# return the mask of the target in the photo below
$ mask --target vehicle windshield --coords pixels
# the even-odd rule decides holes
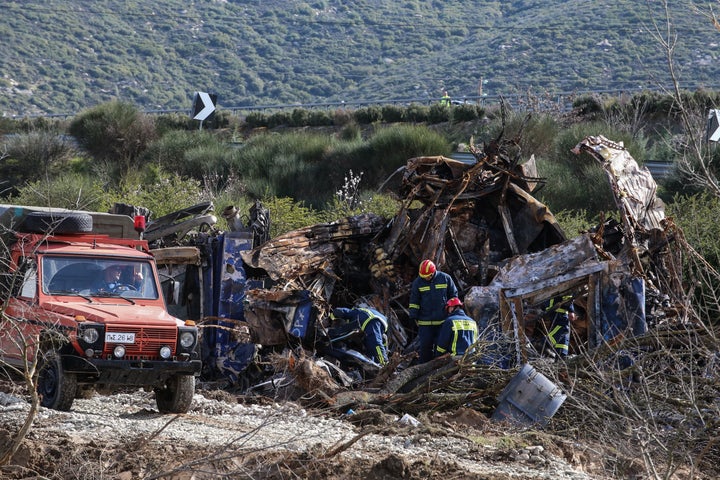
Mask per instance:
[[[45,256],[42,260],[42,286],[44,294],[55,295],[101,296],[119,296],[130,299],[158,299],[158,292],[150,262],[141,260],[84,258],[64,256]]]

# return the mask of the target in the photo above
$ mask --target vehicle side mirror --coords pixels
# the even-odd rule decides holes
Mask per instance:
[[[181,286],[179,281],[173,279],[169,279],[163,282],[163,291],[167,305],[178,305],[179,303],[180,292]]]

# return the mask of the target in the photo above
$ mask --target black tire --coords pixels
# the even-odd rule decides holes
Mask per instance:
[[[63,368],[60,354],[55,350],[48,350],[40,360],[40,368],[37,383],[37,391],[41,398],[40,404],[44,407],[56,410],[65,411],[70,410],[74,400],[77,388],[77,379],[75,375],[65,372]]]
[[[189,409],[191,405],[195,389],[195,379],[193,375],[175,375],[168,380],[165,387],[155,389],[156,401],[159,413],[186,413]]]
[[[82,213],[61,213],[39,212],[31,212],[23,220],[18,230],[23,232],[56,234],[79,233],[88,233],[92,231],[93,227],[93,219],[90,214]]]

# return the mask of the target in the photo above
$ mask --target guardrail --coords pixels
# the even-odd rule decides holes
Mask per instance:
[[[650,172],[655,179],[664,179],[669,177],[672,173],[675,165],[671,162],[659,161],[645,161],[643,166],[647,167]]]
[[[453,97],[454,104],[461,103],[474,104],[482,106],[496,105],[504,102],[513,109],[522,109],[526,111],[570,111],[573,102],[576,98],[589,95],[599,95],[616,96],[639,93],[641,91],[617,90],[592,90],[583,92],[555,92],[496,95],[474,95]],[[439,102],[441,98],[419,97],[404,98],[369,100],[321,102],[251,105],[231,106],[218,106],[218,111],[225,111],[237,116],[257,111],[274,111],[290,109],[324,109],[359,108],[372,106],[399,105],[407,106],[411,104],[431,105]],[[190,116],[192,108],[185,109],[160,109],[144,110],[144,113],[152,115],[171,114],[182,114]],[[10,117],[14,119],[43,117],[48,118],[73,118],[77,113],[52,114],[14,115]],[[648,89],[648,91],[662,91],[659,89]]]
[[[661,161],[645,161],[642,166],[647,167],[655,180],[662,180],[669,177],[672,173],[675,165],[671,162]],[[476,160],[475,156],[471,153],[465,152],[453,152],[450,156],[450,158],[469,164],[474,164]]]
[[[643,92],[665,93],[671,90],[663,87],[614,90],[596,90],[565,92],[528,92],[523,94],[475,95],[452,97],[454,104],[461,103],[475,104],[483,106],[495,105],[504,102],[513,109],[523,109],[523,111],[571,111],[574,100],[580,97],[596,95],[615,97],[626,95],[633,95]],[[219,111],[227,111],[236,116],[257,111],[296,109],[323,109],[356,108],[373,106],[396,105],[407,106],[411,104],[431,105],[440,101],[440,97],[435,98],[427,97],[345,101],[250,105],[218,107]],[[162,109],[144,110],[145,114],[167,114],[178,113],[190,116],[192,108],[185,109]],[[10,118],[60,117],[71,118],[77,113],[14,115]],[[704,86],[709,90],[715,90],[720,87],[714,87]],[[691,91],[692,87],[686,87],[686,90]]]

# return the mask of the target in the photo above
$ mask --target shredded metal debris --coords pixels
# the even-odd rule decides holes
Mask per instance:
[[[571,297],[579,312],[572,326],[571,355],[610,345],[669,321],[686,322],[691,318],[680,284],[680,248],[674,241],[678,229],[666,216],[650,171],[638,165],[623,146],[601,136],[584,138],[573,150],[579,155],[588,154],[604,168],[617,203],[619,219],[609,219],[592,230],[568,239],[549,210],[532,195],[545,180],[537,177],[534,156],[523,162],[515,142],[499,138],[484,147],[470,146],[476,162],[466,163],[439,156],[412,158],[381,187],[397,197],[400,207],[395,217],[388,219],[368,213],[296,230],[268,240],[269,216],[258,204],[247,226],[240,221],[235,207],[224,208],[230,232],[207,229],[175,241],[175,245],[196,247],[202,260],[184,250],[175,260],[160,249],[158,259],[175,289],[182,284],[181,308],[204,326],[205,379],[223,381],[244,392],[256,392],[274,378],[287,389],[287,378],[302,370],[304,377],[292,387],[326,404],[342,407],[360,402],[395,406],[404,399],[431,401],[424,389],[483,370],[483,378],[500,377],[507,383],[506,369],[543,357],[548,325],[542,317],[541,304],[559,296]],[[410,285],[422,260],[428,258],[454,278],[469,315],[475,319],[482,333],[473,354],[461,358],[441,357],[426,365],[413,365],[416,328],[409,320],[407,309]],[[390,363],[382,368],[353,348],[351,335],[332,339],[331,308],[356,305],[364,301],[388,316]],[[454,397],[433,389],[433,400],[455,398],[449,403],[467,401],[467,395],[481,396],[475,389]],[[498,384],[486,383],[484,395],[496,396]],[[327,377],[313,382],[305,377],[315,371]],[[333,385],[322,391],[307,391],[308,385]],[[269,357],[284,358],[281,366]],[[317,362],[312,368],[302,367],[309,361]],[[241,327],[245,335],[231,334]]]

